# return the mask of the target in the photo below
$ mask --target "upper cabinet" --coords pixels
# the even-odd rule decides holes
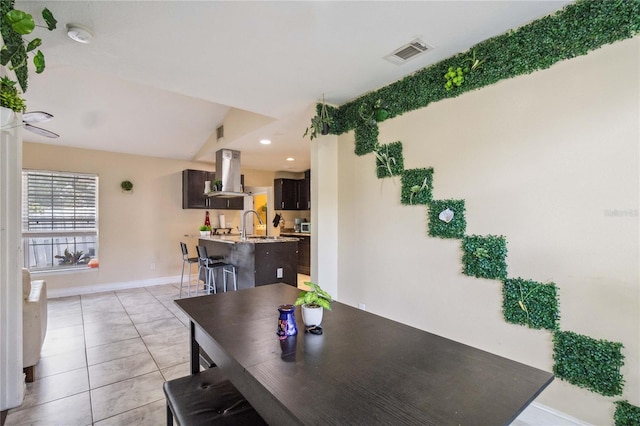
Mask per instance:
[[[311,208],[310,201],[310,173],[308,170],[305,174],[305,179],[287,179],[283,178],[274,180],[274,206],[276,210],[308,210]]]
[[[235,197],[224,198],[216,197],[209,197],[204,194],[205,185],[205,181],[210,181],[213,183],[215,179],[215,173],[207,171],[187,169],[189,170],[183,170],[182,175],[183,188],[182,193],[182,209],[199,209],[242,210],[244,207],[244,196]]]
[[[210,198],[204,195],[205,181],[209,181],[213,182],[215,179],[215,173],[210,171],[194,170],[189,169],[182,172],[182,182],[183,186],[182,195],[182,209],[201,209],[214,208],[210,206]]]

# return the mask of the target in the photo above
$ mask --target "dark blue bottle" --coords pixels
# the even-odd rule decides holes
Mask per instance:
[[[286,339],[287,336],[292,336],[297,335],[297,331],[298,332],[294,314],[295,312],[295,306],[290,304],[286,305],[281,305],[278,307],[279,315],[277,332],[278,336],[282,339]]]

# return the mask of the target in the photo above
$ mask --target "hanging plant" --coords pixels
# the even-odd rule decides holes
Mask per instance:
[[[374,150],[374,153],[376,157],[376,170],[378,178],[390,177],[396,175],[400,175],[404,169],[404,166],[402,154],[402,143],[400,141],[381,146]]]
[[[320,108],[320,113],[311,119],[311,125],[304,131],[303,137],[305,137],[309,134],[310,139],[312,140],[320,135],[325,135],[329,134],[331,127],[334,123],[333,119],[328,113],[327,107],[323,96],[323,101]]]
[[[56,28],[57,22],[50,10],[46,8],[43,9],[42,16],[47,26],[36,25],[32,15],[24,11],[13,9],[13,2],[3,2],[8,9],[2,8],[3,12],[5,11],[0,18],[2,22],[2,36],[5,43],[0,52],[0,65],[5,66],[9,66],[10,69],[15,70],[23,92],[26,92],[28,71],[27,64],[27,54],[36,50],[42,43],[41,38],[34,38],[30,41],[26,40],[23,36],[31,34],[36,27],[45,28],[51,31]],[[33,58],[33,63],[35,67],[36,73],[42,73],[45,68],[45,60],[43,52],[38,49]]]

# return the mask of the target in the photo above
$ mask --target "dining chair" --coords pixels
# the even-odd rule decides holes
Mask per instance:
[[[222,271],[223,285],[223,291],[227,292],[227,275],[231,273],[233,280],[234,290],[237,290],[237,270],[236,266],[230,263],[217,261],[208,256],[207,250],[205,246],[196,246],[198,254],[198,262],[199,266],[198,271],[198,281],[202,272],[204,269],[204,280],[205,290],[207,294],[212,293],[217,294],[217,286],[215,278],[217,271]],[[198,295],[198,288],[196,288],[196,295]]]

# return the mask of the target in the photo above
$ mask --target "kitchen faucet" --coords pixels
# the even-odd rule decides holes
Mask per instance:
[[[246,239],[246,218],[247,214],[252,213],[254,213],[258,219],[260,224],[262,225],[263,223],[257,211],[253,210],[247,210],[243,215],[243,227],[241,233],[241,241],[245,241]]]

